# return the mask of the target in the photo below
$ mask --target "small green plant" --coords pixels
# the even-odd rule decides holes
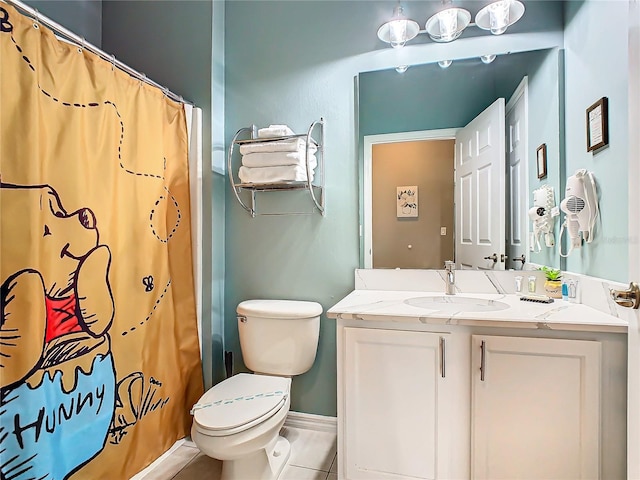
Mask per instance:
[[[544,266],[539,268],[539,270],[543,271],[548,281],[556,281],[560,280],[562,275],[560,269],[551,268],[551,267]]]

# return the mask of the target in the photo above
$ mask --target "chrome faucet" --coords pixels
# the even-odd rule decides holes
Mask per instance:
[[[445,261],[445,280],[446,284],[445,289],[445,293],[448,295],[455,295],[455,263],[452,261]]]

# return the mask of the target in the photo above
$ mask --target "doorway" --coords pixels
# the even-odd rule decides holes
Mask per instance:
[[[363,239],[364,253],[363,257],[364,263],[364,268],[373,268],[373,213],[372,202],[373,146],[381,144],[392,144],[410,142],[415,142],[433,140],[455,140],[457,128],[436,130],[405,132],[365,136],[363,144],[363,219]],[[447,236],[450,233],[453,238],[455,232],[447,230]],[[408,244],[405,243],[405,249]]]
[[[405,268],[438,269],[443,267],[444,260],[454,260],[454,139],[428,140],[377,144],[373,146],[372,169],[372,268]]]

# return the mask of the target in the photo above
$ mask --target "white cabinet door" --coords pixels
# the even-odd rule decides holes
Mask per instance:
[[[601,352],[600,343],[592,341],[484,336],[473,335],[472,343],[472,479],[498,479],[540,480],[595,479],[600,478],[600,378]]]
[[[344,395],[345,413],[344,478],[351,480],[396,479],[403,478],[426,479],[446,478],[446,466],[450,441],[446,423],[449,402],[447,390],[446,366],[443,361],[443,343],[449,335],[432,333],[346,327],[344,331]]]

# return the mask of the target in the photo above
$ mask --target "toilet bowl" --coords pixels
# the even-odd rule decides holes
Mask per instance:
[[[278,434],[284,423],[290,406],[290,378],[275,377],[253,374],[238,374],[213,387],[199,401],[194,407],[194,419],[191,431],[192,440],[204,454],[223,461],[222,479],[272,479],[277,478],[287,461],[290,450],[289,442]]]
[[[192,440],[201,451],[210,457],[222,460],[222,480],[277,480],[289,457],[291,448],[289,441],[279,435],[290,407],[291,376],[306,372],[312,365],[316,354],[319,332],[319,324],[322,307],[314,302],[275,300],[252,300],[240,303],[237,309],[240,340],[245,365],[256,373],[251,374],[243,373],[233,376],[214,386],[203,395],[193,408]]]

